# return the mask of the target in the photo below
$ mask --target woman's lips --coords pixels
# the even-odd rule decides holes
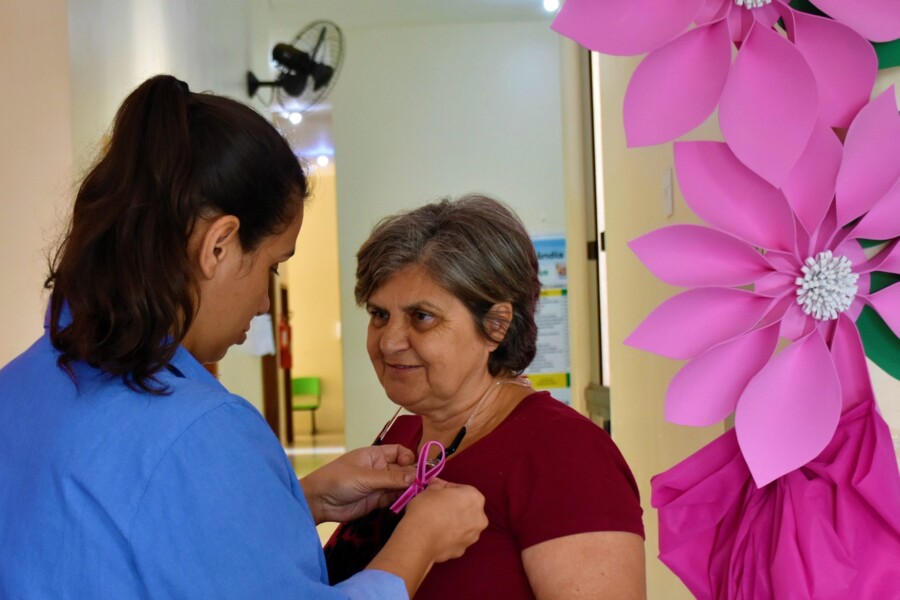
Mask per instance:
[[[397,370],[402,371],[406,371],[418,368],[421,366],[419,365],[410,365],[396,364],[386,363],[388,368]]]

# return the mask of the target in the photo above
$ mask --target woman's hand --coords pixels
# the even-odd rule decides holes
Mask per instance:
[[[327,521],[348,521],[367,514],[374,509],[390,505],[402,491],[415,481],[415,469],[411,466],[415,459],[413,452],[399,445],[384,445],[360,448],[349,452],[314,471],[299,481],[317,524]]]
[[[411,501],[400,524],[416,531],[416,535],[431,544],[435,564],[461,556],[467,547],[474,543],[489,523],[484,512],[484,497],[477,489],[471,486],[451,483],[435,478],[427,488]]]
[[[475,542],[488,523],[484,510],[484,496],[473,486],[455,484],[436,479],[409,503],[405,514],[385,546],[366,568],[391,572],[405,580],[410,597],[412,597],[433,564],[461,556],[467,547]]]

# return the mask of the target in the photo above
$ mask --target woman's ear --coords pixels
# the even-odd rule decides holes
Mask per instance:
[[[514,314],[513,305],[508,302],[495,303],[488,312],[485,317],[486,328],[490,338],[497,345],[502,343],[511,324]]]
[[[196,240],[195,244],[198,268],[203,278],[211,279],[224,261],[234,253],[241,254],[242,250],[238,234],[240,223],[239,219],[232,215],[225,215],[200,223],[192,236]]]

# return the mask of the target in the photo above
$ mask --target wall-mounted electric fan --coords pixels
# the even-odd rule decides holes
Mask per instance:
[[[277,104],[284,112],[304,112],[323,100],[334,86],[342,64],[344,45],[343,34],[337,25],[330,21],[320,20],[311,23],[298,33],[290,43],[277,43],[272,51],[272,58],[279,73],[273,81],[261,81],[251,72],[247,72],[247,92],[250,97],[255,96],[262,86],[273,89],[267,105]]]

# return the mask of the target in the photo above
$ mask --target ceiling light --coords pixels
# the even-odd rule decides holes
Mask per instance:
[[[317,157],[316,162],[320,167],[324,167],[328,165],[330,161],[329,157],[326,155],[321,155]]]
[[[293,112],[289,113],[288,118],[291,123],[295,125],[299,124],[302,120],[302,114],[298,112]]]
[[[544,9],[548,12],[554,12],[559,8],[560,4],[559,0],[543,0],[543,5]]]

